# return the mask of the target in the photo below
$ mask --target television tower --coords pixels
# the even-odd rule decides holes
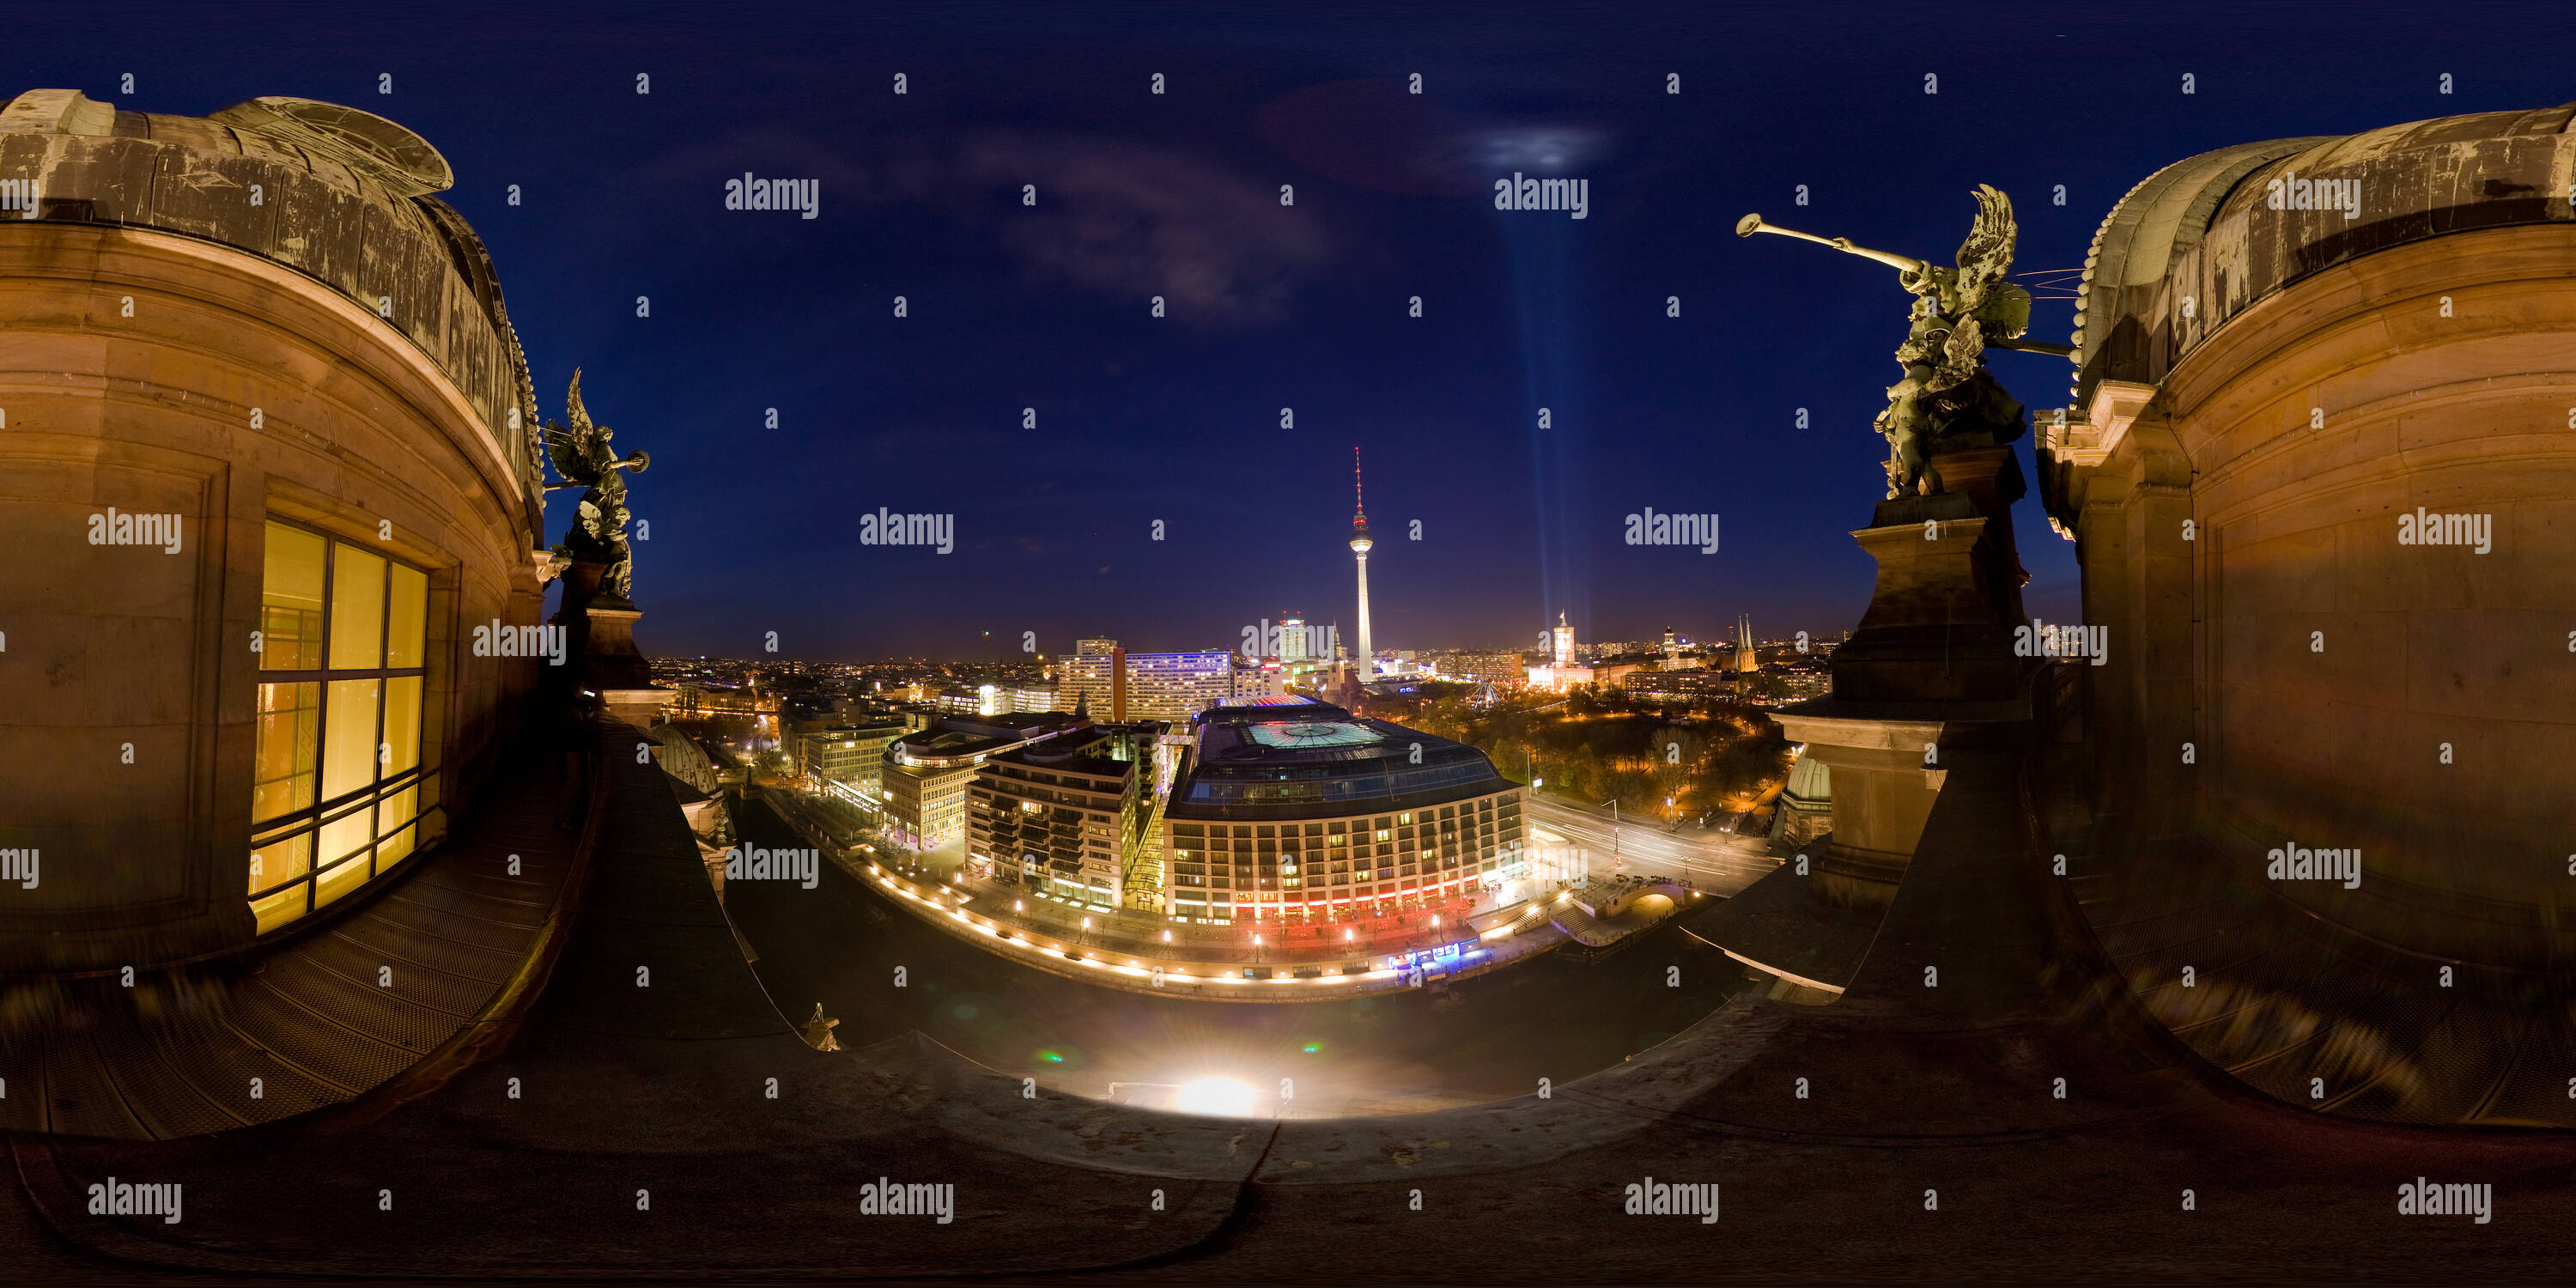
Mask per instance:
[[[1359,448],[1354,446],[1354,476],[1355,500],[1358,504],[1349,545],[1355,556],[1357,567],[1358,611],[1357,626],[1358,631],[1357,652],[1363,684],[1373,677],[1373,662],[1366,569],[1366,556],[1374,546],[1365,514]]]

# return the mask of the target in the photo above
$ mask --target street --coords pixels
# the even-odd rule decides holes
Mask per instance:
[[[1663,822],[1631,815],[1617,824],[1617,853],[1623,858],[1621,871],[1686,880],[1699,889],[1730,897],[1780,865],[1768,852],[1767,841],[1684,825],[1678,832],[1666,831]],[[1608,810],[1585,807],[1534,791],[1528,794],[1528,815],[1537,833],[1526,843],[1532,848],[1561,844],[1577,846],[1589,852],[1591,872],[1606,875],[1610,870],[1613,848],[1613,824]]]
[[[1176,1090],[1211,1080],[1246,1089],[1246,1117],[1303,1117],[1407,1112],[1526,1094],[1544,1077],[1563,1084],[1652,1046],[1693,1023],[1745,986],[1743,970],[1723,954],[1667,925],[1608,962],[1589,965],[1548,957],[1441,988],[1295,1004],[1246,1004],[1165,998],[1108,988],[1033,969],[927,925],[836,865],[824,864],[817,889],[775,880],[728,883],[726,909],[759,955],[753,966],[783,1012],[801,1018],[818,1000],[841,1023],[837,1039],[852,1048],[918,1030],[985,1065],[1079,1094],[1173,1107]],[[740,813],[745,841],[775,847],[805,844],[770,808],[754,803]]]

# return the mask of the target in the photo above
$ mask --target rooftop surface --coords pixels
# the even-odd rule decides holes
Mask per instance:
[[[1168,818],[1328,817],[1379,808],[1416,808],[1498,791],[1518,785],[1500,776],[1481,750],[1323,703],[1289,707],[1235,706],[1215,708],[1198,720],[1198,746],[1173,796]]]
[[[2028,902],[1996,902],[1989,880],[1908,884],[1883,932],[1913,950],[1862,974],[1842,1004],[1818,1010],[1746,995],[1627,1063],[1535,1093],[1476,1107],[1399,1116],[1275,1121],[1181,1116],[1040,1090],[1032,1099],[1015,1073],[976,1066],[919,1033],[828,1054],[802,1044],[745,962],[658,771],[609,757],[616,781],[583,916],[524,1039],[504,1056],[364,1122],[291,1122],[185,1141],[15,1141],[12,1178],[0,1187],[0,1276],[19,1284],[253,1283],[300,1275],[412,1283],[559,1275],[749,1280],[1045,1274],[1048,1282],[1296,1283],[1381,1282],[1745,1282],[1962,1278],[1991,1282],[2266,1280],[2563,1281],[2565,1255],[2547,1235],[2576,1218],[2576,1183],[2561,1134],[2445,1131],[2328,1118],[2251,1095],[2043,970],[2065,921]],[[83,1194],[108,1179],[185,1184],[185,1220],[90,1215]],[[2396,1187],[2419,1178],[2493,1184],[2493,1218],[2400,1216]],[[880,1180],[953,1185],[955,1218],[860,1216],[864,1187]],[[1677,1181],[1721,1186],[1719,1220],[1626,1215],[1628,1187]],[[1966,846],[1922,860],[1971,876],[1985,861]],[[1937,953],[1943,987],[1923,990],[1913,961]]]

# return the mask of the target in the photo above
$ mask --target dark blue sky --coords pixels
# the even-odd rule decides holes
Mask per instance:
[[[1366,452],[1378,646],[1529,645],[1561,609],[1588,639],[1719,633],[1742,611],[1767,635],[1846,628],[1865,606],[1873,568],[1849,538],[1882,490],[1877,414],[1909,303],[1888,268],[1790,240],[1733,236],[1740,214],[1947,262],[1987,181],[2014,197],[2026,270],[2075,267],[2108,206],[2158,166],[2219,145],[2576,99],[2576,39],[2561,7],[2157,5],[2111,14],[2096,6],[856,6],[265,6],[219,20],[205,5],[13,13],[8,89],[71,86],[130,109],[200,115],[263,93],[333,100],[387,115],[428,137],[458,173],[452,201],[491,244],[548,416],[578,364],[591,411],[655,457],[631,504],[652,526],[635,574],[647,651],[752,655],[774,630],[787,657],[978,656],[981,630],[1054,653],[1093,633],[1145,649],[1234,645],[1244,625],[1292,609],[1351,628],[1350,447]],[[2073,548],[2051,536],[2032,498],[2017,517],[2035,612],[2075,617]],[[1516,170],[1587,178],[1590,217],[1492,209],[1491,180]],[[1719,554],[1622,545],[1624,516],[1643,508],[1722,515]],[[860,545],[857,516],[877,509],[955,514],[955,553]],[[821,181],[819,218],[723,209],[723,180],[742,174]],[[2064,360],[2001,353],[1996,371],[2034,409],[2064,402]],[[2041,303],[2033,336],[2065,341],[2072,305]]]

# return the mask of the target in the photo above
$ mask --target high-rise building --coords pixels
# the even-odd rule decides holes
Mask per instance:
[[[1440,665],[1441,672],[1460,679],[1500,685],[1521,685],[1527,682],[1526,668],[1521,655],[1512,653],[1463,653],[1453,655]]]
[[[1115,721],[1160,720],[1182,723],[1214,703],[1222,703],[1232,698],[1234,685],[1234,654],[1226,650],[1127,655],[1126,709],[1112,716]]]
[[[1181,723],[1211,702],[1228,700],[1234,692],[1234,654],[1228,650],[1128,654],[1111,640],[1085,640],[1081,652],[1058,660],[1058,680],[1051,709],[1068,712],[1087,699],[1086,709],[1093,719],[1102,721],[1163,720]]]
[[[1283,663],[1299,661],[1309,656],[1306,626],[1302,616],[1289,616],[1283,620],[1280,630],[1279,660]]]
[[[1363,680],[1374,672],[1366,566],[1366,556],[1374,546],[1365,515],[1359,464],[1359,449],[1354,447],[1355,500],[1358,504],[1349,545],[1355,556],[1357,568],[1358,616],[1358,660]]]
[[[1072,711],[1087,698],[1087,709],[1094,718],[1106,717],[1112,709],[1112,677],[1117,656],[1117,642],[1109,639],[1085,639],[1077,642],[1076,653],[1058,658],[1056,666],[1056,685],[1052,710]]]
[[[1559,621],[1553,631],[1552,665],[1559,668],[1572,667],[1575,663],[1576,642],[1573,629],[1568,624],[1564,613],[1560,612]]]
[[[1092,727],[1043,742],[991,754],[974,773],[968,793],[969,859],[980,865],[989,863],[996,879],[1032,886],[1037,892],[1106,909],[1122,906],[1130,872],[1147,849],[1143,825],[1151,813],[1150,762],[1113,757],[1113,731]]]

